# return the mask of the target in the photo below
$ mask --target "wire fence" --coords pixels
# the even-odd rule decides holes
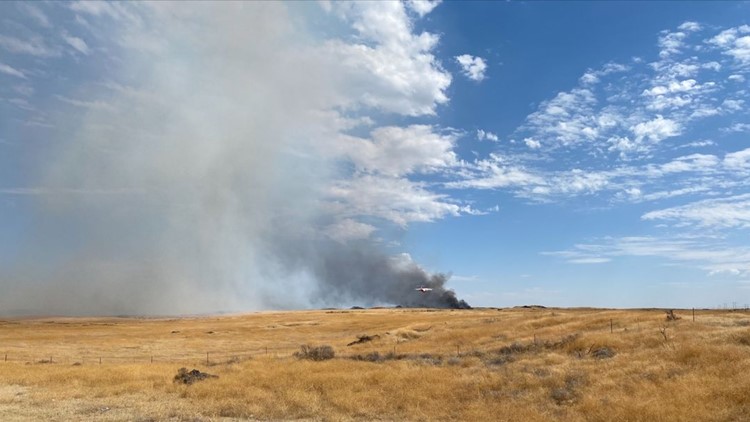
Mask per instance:
[[[200,364],[209,366],[214,365],[240,362],[261,356],[280,357],[292,356],[294,352],[287,348],[280,348],[264,347],[259,349],[249,350],[225,351],[186,352],[174,354],[156,353],[152,354],[145,352],[129,353],[125,351],[121,353],[110,351],[100,353],[88,352],[79,354],[73,353],[58,353],[42,351],[32,352],[24,350],[16,350],[0,352],[0,362],[11,362],[33,364],[58,364],[83,365],[128,364],[167,363]]]

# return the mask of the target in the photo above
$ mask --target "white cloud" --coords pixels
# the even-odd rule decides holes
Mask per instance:
[[[47,46],[41,38],[37,37],[22,40],[17,38],[3,35],[0,35],[0,46],[11,53],[24,54],[40,57],[55,57],[61,55],[57,49]]]
[[[688,31],[692,32],[699,31],[703,28],[702,27],[699,23],[690,21],[687,21],[683,23],[677,28],[683,31]]]
[[[667,58],[680,52],[683,45],[683,41],[687,35],[683,32],[671,32],[665,31],[664,35],[659,38],[658,44],[661,49],[659,56],[663,58]]]
[[[85,55],[90,54],[90,49],[84,40],[80,38],[71,35],[64,31],[63,31],[62,36],[63,40],[69,45],[79,52]]]
[[[664,164],[660,166],[661,173],[703,172],[710,170],[716,167],[720,161],[717,156],[704,154],[694,154],[687,156],[679,157],[670,162]]]
[[[606,188],[610,183],[608,174],[597,172],[589,172],[579,169],[573,169],[568,172],[558,174],[553,182],[555,191],[566,194],[594,193]]]
[[[544,102],[540,105],[538,110],[527,117],[526,122],[520,129],[533,132],[531,138],[541,141],[549,140],[553,144],[565,146],[577,144],[588,140],[592,140],[599,136],[603,126],[610,127],[618,119],[613,119],[611,114],[607,114],[605,119],[595,114],[593,106],[598,102],[590,89],[578,88],[567,92],[560,92],[552,99]]]
[[[19,78],[26,79],[26,75],[23,72],[16,69],[1,62],[0,63],[0,73],[4,73],[8,75],[14,76]]]
[[[696,141],[684,144],[679,146],[679,148],[696,148],[700,147],[713,146],[717,144],[713,141],[709,140],[703,140],[701,141]]]
[[[741,99],[725,99],[722,103],[722,109],[732,112],[739,111],[743,109],[743,104],[744,106],[745,101]]]
[[[727,79],[734,82],[743,82],[745,81],[745,77],[743,75],[739,74],[733,74],[729,76],[728,77]]]
[[[429,13],[443,1],[441,0],[407,0],[407,6],[421,17]]]
[[[581,76],[580,81],[583,84],[594,84],[599,82],[600,80],[598,76],[594,73],[592,72],[588,72]]]
[[[723,163],[727,168],[735,170],[750,170],[750,148],[743,150],[726,154]]]
[[[74,106],[84,108],[103,110],[114,111],[115,107],[111,104],[101,100],[81,100],[69,98],[64,96],[56,95],[55,97],[61,101]]]
[[[731,228],[733,227],[750,228],[750,194],[746,194],[723,198],[702,200],[685,205],[648,212],[641,217],[645,220],[660,220],[675,221],[678,225],[697,225],[701,227]]]
[[[438,61],[431,53],[440,37],[425,31],[420,34],[413,33],[413,24],[401,2],[334,2],[333,9],[350,22],[352,28],[356,30],[363,43],[350,43],[339,40],[330,40],[320,54],[333,60],[330,67],[340,74],[336,77],[347,85],[347,93],[341,97],[350,107],[351,101],[388,112],[417,116],[435,113],[435,107],[448,101],[445,91],[451,82],[451,75],[443,69]]]
[[[488,140],[494,142],[498,142],[499,140],[498,136],[494,133],[489,131],[485,131],[481,129],[477,129],[477,139],[481,141],[484,140]]]
[[[643,139],[646,139],[652,142],[659,142],[664,139],[676,136],[680,134],[682,129],[680,124],[673,120],[664,118],[659,114],[655,119],[648,121],[642,122],[630,128],[632,132],[636,137],[636,141],[639,142]]]
[[[463,54],[454,58],[461,65],[463,74],[470,79],[478,82],[483,80],[485,77],[485,72],[487,68],[486,62],[481,57],[477,57],[467,54]]]
[[[458,205],[448,202],[447,196],[434,193],[427,190],[424,184],[410,181],[406,179],[371,175],[364,175],[337,182],[330,188],[328,195],[333,202],[329,206],[335,214],[347,217],[368,216],[381,218],[401,226],[405,226],[414,222],[428,222],[441,219],[447,216],[459,216],[461,209]]]
[[[635,202],[648,201],[655,201],[675,197],[710,192],[710,188],[706,186],[692,186],[685,188],[653,192],[641,195],[637,198],[632,198],[638,201]]]
[[[527,147],[528,147],[532,149],[537,149],[541,148],[541,143],[538,141],[532,138],[526,138],[523,140]]]
[[[589,257],[587,258],[572,258],[568,260],[569,263],[576,264],[596,264],[610,262],[612,258],[598,257]]]
[[[341,141],[347,144],[341,146],[357,167],[364,171],[394,176],[409,174],[418,171],[430,171],[451,166],[456,163],[456,157],[453,151],[455,136],[451,134],[443,135],[433,132],[432,126],[422,125],[412,125],[404,128],[392,126],[375,129],[371,134],[371,140],[346,137]]]
[[[723,50],[723,54],[731,56],[736,60],[744,64],[750,64],[750,35],[742,35],[750,33],[750,25],[743,25],[738,27],[727,29],[707,41],[711,44]]]
[[[693,266],[705,270],[710,274],[727,273],[743,276],[750,275],[750,249],[743,246],[734,246],[726,244],[711,236],[688,236],[658,237],[652,236],[610,237],[599,239],[596,243],[578,244],[567,250],[541,253],[543,255],[560,257],[570,263],[592,263],[605,262],[622,257],[634,256],[639,257],[657,257]]]
[[[508,163],[501,157],[492,153],[488,159],[478,160],[466,169],[470,173],[464,175],[463,180],[456,181],[447,183],[446,186],[450,188],[461,188],[494,189],[508,187],[519,187],[545,183],[543,178],[528,171],[522,167]]]
[[[681,81],[677,82],[677,81],[672,82],[667,86],[656,86],[643,92],[643,95],[652,96],[661,95],[671,93],[688,92],[700,88],[700,87],[693,78]]]
[[[102,17],[106,16],[115,20],[127,20],[142,26],[143,20],[135,13],[129,9],[127,4],[121,4],[116,2],[112,2],[104,0],[78,0],[69,4],[70,9],[76,12],[89,15],[96,17]]]
[[[733,124],[729,127],[724,129],[724,131],[729,132],[750,132],[750,123],[737,123]]]
[[[30,2],[21,2],[16,5],[41,26],[47,28],[51,27],[51,25],[48,16],[40,9]]]
[[[646,107],[646,109],[659,111],[667,109],[675,109],[683,107],[689,105],[693,102],[692,98],[688,96],[674,96],[672,97],[663,95],[659,95],[654,97],[650,103]]]

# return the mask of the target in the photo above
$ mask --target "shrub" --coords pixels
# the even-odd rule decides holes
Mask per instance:
[[[327,345],[317,346],[305,345],[300,346],[300,351],[294,353],[294,356],[300,359],[307,359],[315,361],[319,361],[328,360],[334,358],[335,354],[334,350],[331,346]]]

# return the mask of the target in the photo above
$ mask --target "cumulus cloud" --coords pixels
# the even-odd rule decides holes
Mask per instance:
[[[526,145],[527,146],[532,149],[537,149],[541,148],[541,143],[538,141],[532,138],[526,138],[523,140]]]
[[[478,129],[477,132],[477,139],[481,141],[486,140],[488,140],[494,142],[498,142],[499,140],[498,136],[494,133],[489,131],[481,130],[483,129]]]
[[[455,60],[460,64],[463,74],[468,78],[477,82],[481,81],[485,78],[485,74],[487,67],[487,65],[483,58],[466,54],[455,57]]]
[[[403,226],[416,222],[430,222],[449,216],[458,216],[461,211],[461,207],[449,201],[447,195],[439,194],[429,191],[423,183],[414,182],[407,179],[375,175],[360,175],[347,180],[339,181],[328,190],[328,197],[333,200],[329,206],[335,214],[350,217],[368,216],[375,217]]]
[[[642,122],[637,124],[631,128],[632,133],[636,136],[636,141],[639,142],[644,139],[653,142],[659,142],[667,138],[679,135],[681,132],[681,125],[677,122],[673,120],[664,118],[660,115],[657,115],[654,119]]]
[[[722,50],[722,53],[732,57],[737,61],[743,64],[750,64],[750,34],[750,26],[746,25],[725,30],[708,40],[708,43],[713,45]]]
[[[679,29],[683,31],[687,31],[694,32],[699,31],[703,28],[702,27],[699,23],[690,21],[687,21],[678,26],[678,30]]]
[[[451,82],[451,75],[444,70],[431,51],[440,39],[437,35],[426,32],[414,33],[412,22],[401,2],[334,2],[333,9],[337,14],[351,21],[351,25],[361,39],[367,42],[352,43],[341,40],[331,40],[326,43],[323,56],[334,60],[331,68],[336,71],[338,79],[348,82],[347,91],[340,99],[347,107],[355,102],[390,112],[415,116],[435,113],[435,107],[448,101],[445,91]]]
[[[410,9],[416,13],[421,17],[429,13],[443,1],[441,0],[407,0],[407,4]]]
[[[361,139],[350,137],[344,137],[341,148],[347,149],[347,155],[357,167],[366,172],[379,173],[391,176],[398,176],[412,173],[416,171],[424,172],[447,167],[456,163],[456,156],[453,150],[456,137],[452,134],[440,134],[434,132],[433,127],[426,125],[413,125],[406,127],[398,127],[392,126],[377,128],[371,134],[371,139]]]
[[[663,36],[659,37],[658,44],[661,49],[658,55],[662,58],[667,58],[673,55],[680,53],[681,49],[683,46],[683,41],[687,35],[683,32],[674,32],[664,31]]]
[[[743,150],[726,154],[724,158],[723,163],[726,167],[735,170],[750,170],[750,148]]]

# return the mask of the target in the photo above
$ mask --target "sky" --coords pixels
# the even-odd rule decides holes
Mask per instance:
[[[432,283],[450,289],[473,306],[745,307],[750,299],[750,2],[343,2],[112,3],[88,2],[4,2],[0,4],[0,285],[6,293],[0,304],[5,311],[75,313],[174,313],[387,304],[396,302],[388,280],[409,273],[401,285]]]

